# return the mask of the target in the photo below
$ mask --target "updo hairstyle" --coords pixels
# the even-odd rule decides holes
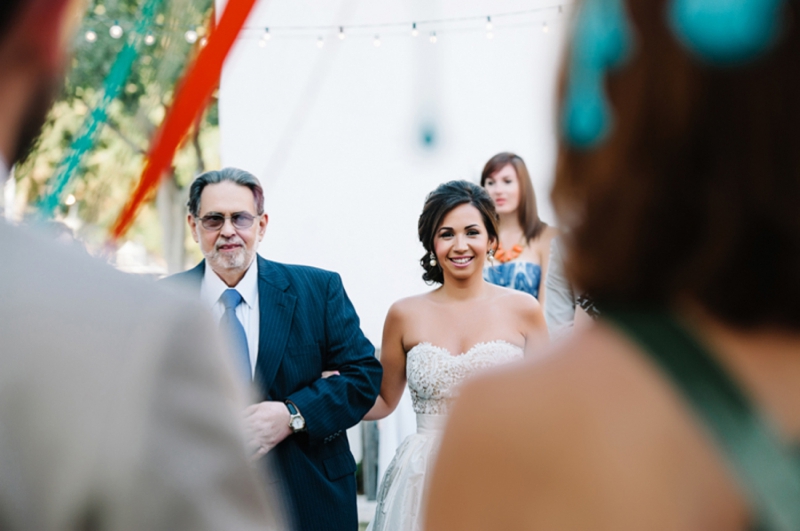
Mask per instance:
[[[434,266],[430,266],[430,255],[434,250],[434,238],[446,215],[460,205],[469,204],[474,207],[480,212],[489,237],[498,240],[497,217],[493,201],[482,187],[467,181],[452,181],[442,184],[428,195],[418,222],[418,237],[427,253],[421,258],[420,263],[424,271],[422,278],[428,284],[438,283],[443,285],[444,279],[441,268],[438,264]]]

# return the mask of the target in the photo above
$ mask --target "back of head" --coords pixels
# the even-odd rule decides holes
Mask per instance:
[[[2,45],[3,36],[5,36],[9,28],[13,23],[21,6],[24,4],[24,0],[5,0],[0,3],[0,45]]]
[[[607,74],[605,86],[613,116],[613,128],[600,146],[590,149],[561,142],[553,200],[562,222],[571,230],[569,272],[579,287],[592,293],[599,303],[669,306],[684,298],[697,302],[723,321],[742,327],[772,325],[800,330],[800,308],[795,302],[800,295],[800,237],[800,129],[800,28],[794,23],[800,15],[798,2],[784,1],[783,25],[766,51],[744,62],[713,63],[686,48],[667,17],[672,0],[626,0],[625,4],[633,38],[632,54],[623,66]],[[567,94],[573,73],[568,63],[564,77]]]
[[[444,283],[444,277],[439,264],[431,264],[430,255],[435,250],[434,241],[436,233],[448,213],[460,205],[469,204],[476,208],[480,213],[486,228],[489,238],[497,241],[498,237],[497,226],[497,216],[493,201],[482,187],[467,181],[462,180],[448,182],[440,185],[426,197],[425,205],[418,221],[418,236],[426,252],[419,262],[424,269],[423,280],[429,283]]]
[[[54,97],[63,83],[64,71],[68,63],[68,43],[79,22],[79,15],[84,6],[81,0],[4,0],[0,5],[0,91],[0,155],[6,164],[12,164],[24,158],[32,142],[38,135]]]

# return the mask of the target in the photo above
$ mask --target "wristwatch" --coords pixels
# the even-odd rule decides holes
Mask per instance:
[[[289,426],[293,433],[301,432],[306,431],[306,425],[304,417],[302,416],[294,403],[286,399],[285,403],[290,414]]]

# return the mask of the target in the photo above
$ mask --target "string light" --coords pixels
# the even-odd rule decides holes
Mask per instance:
[[[199,41],[200,46],[205,46],[208,41],[203,27],[191,27],[182,35],[187,43],[193,44]],[[569,5],[562,3],[552,7],[531,9],[512,13],[505,13],[495,14],[495,16],[518,16],[545,10],[551,10],[555,7],[559,16],[564,14],[564,5]],[[121,39],[126,32],[116,19],[109,29],[109,35],[114,39]],[[472,17],[422,21],[423,24],[440,24],[471,19],[473,20],[485,17]],[[492,16],[488,14],[485,18],[485,37],[490,40],[494,38]],[[86,29],[84,36],[85,42],[92,43],[97,41],[99,37],[95,29]],[[399,26],[408,23],[389,23],[387,24],[370,24],[356,25],[349,29],[358,28],[365,29],[369,27]],[[265,28],[258,43],[263,48],[271,38],[269,28]],[[151,46],[157,43],[157,39],[151,32],[144,37],[144,45]],[[338,28],[338,38],[343,41],[348,36],[344,26],[332,26],[331,30]],[[413,22],[410,33],[413,38],[418,37],[420,32],[417,22]],[[105,9],[101,4],[97,4],[93,11],[93,15],[101,15],[105,13]],[[433,45],[439,40],[436,31],[430,31],[429,40]],[[318,35],[317,47],[321,49],[325,44],[325,35]],[[297,26],[284,28],[288,30],[311,30],[312,26],[306,27]],[[543,21],[541,28],[542,32],[548,34],[550,29],[547,21]],[[373,40],[373,45],[377,47],[381,45],[380,35],[376,34]],[[163,24],[163,16],[160,20]]]
[[[73,206],[76,202],[76,198],[73,194],[69,194],[66,199],[64,203],[68,206]]]
[[[116,22],[115,20],[114,25],[111,26],[109,30],[109,34],[112,38],[117,39],[121,38],[123,36],[124,32],[123,28],[121,27],[117,21]]]
[[[198,35],[197,31],[193,28],[185,32],[184,37],[186,41],[190,44],[194,44],[198,39]]]

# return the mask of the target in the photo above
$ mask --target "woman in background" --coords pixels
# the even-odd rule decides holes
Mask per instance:
[[[425,249],[421,264],[425,270],[423,280],[441,285],[433,291],[399,300],[389,310],[384,327],[381,356],[384,373],[379,398],[364,420],[376,420],[386,417],[396,408],[407,382],[417,417],[417,433],[410,436],[402,443],[386,472],[379,490],[375,517],[368,529],[376,531],[416,531],[421,529],[424,498],[430,469],[437,451],[441,432],[449,410],[464,380],[500,364],[522,359],[523,353],[529,356],[546,343],[547,333],[540,305],[530,296],[486,282],[482,276],[484,261],[493,251],[497,241],[496,218],[492,201],[481,187],[465,181],[453,181],[440,186],[427,197],[418,225],[419,238]]]
[[[481,175],[481,184],[487,191],[494,202],[499,218],[499,243],[493,262],[484,271],[484,276],[490,283],[526,292],[537,298],[544,306],[544,281],[547,271],[551,240],[557,235],[557,231],[539,219],[535,194],[526,165],[520,157],[512,153],[500,153],[491,158],[486,164]]]
[[[718,0],[585,0],[580,3],[562,85],[560,150],[553,199],[565,229],[568,278],[593,296],[602,312],[598,324],[572,336],[543,361],[498,370],[465,386],[450,418],[431,485],[426,531],[496,529],[632,531],[647,530],[800,530],[800,153],[800,3],[794,0],[722,2]]]

